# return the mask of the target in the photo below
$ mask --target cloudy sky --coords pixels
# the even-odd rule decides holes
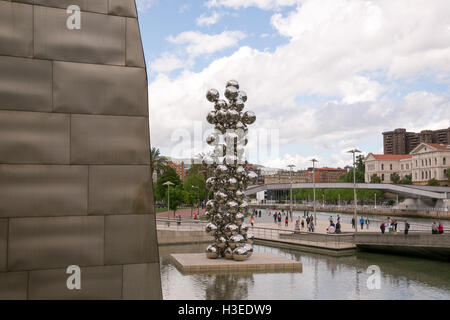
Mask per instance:
[[[141,29],[148,68],[151,139],[152,146],[159,147],[163,154],[179,157],[187,157],[209,149],[202,141],[207,129],[211,129],[204,118],[212,106],[205,98],[206,89],[213,87],[223,92],[226,80],[236,79],[249,96],[246,109],[256,112],[257,120],[251,127],[250,148],[257,151],[249,154],[249,161],[271,167],[284,168],[291,163],[300,168],[309,167],[312,156],[320,160],[319,166],[344,166],[351,163],[351,156],[345,152],[354,146],[365,152],[382,153],[382,132],[402,127],[412,131],[450,127],[450,0],[288,0],[137,0]]]

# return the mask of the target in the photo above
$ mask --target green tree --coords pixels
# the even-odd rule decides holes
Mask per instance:
[[[380,177],[376,174],[373,174],[370,178],[370,183],[380,183],[382,182]]]
[[[163,156],[161,156],[160,151],[157,147],[152,147],[150,155],[150,156],[152,175],[155,170],[158,176],[164,171],[167,166],[168,162],[168,158]]]
[[[439,181],[437,179],[433,178],[429,180],[428,181],[427,185],[430,186],[440,186]]]
[[[356,182],[359,183],[364,183],[365,181],[365,173],[364,156],[360,155],[356,157],[356,170],[355,174]],[[340,182],[349,183],[353,182],[353,167],[350,171],[340,176],[337,181]]]
[[[450,181],[450,169],[447,169],[446,171],[446,175],[448,179],[449,183]]]
[[[175,218],[176,211],[181,204],[185,203],[188,195],[181,185],[179,185],[172,187],[171,185],[170,190],[170,202],[169,207],[173,212],[173,217]],[[164,201],[164,202],[167,206],[167,199],[168,201],[167,197]]]
[[[401,179],[398,173],[392,173],[390,177],[392,182],[395,184],[399,184],[399,182]]]
[[[407,175],[399,181],[399,184],[408,185],[412,185],[412,174],[408,175]]]
[[[166,167],[162,174],[160,176],[157,180],[155,188],[155,196],[156,200],[162,200],[166,201],[167,199],[167,186],[163,184],[169,181],[175,184],[169,188],[172,188],[170,189],[177,187],[175,186],[181,185],[181,181],[178,175],[174,169],[170,167]]]
[[[205,199],[205,181],[204,176],[201,172],[194,173],[196,172],[191,172],[185,179],[183,186],[187,194],[187,202],[192,205],[197,202]]]

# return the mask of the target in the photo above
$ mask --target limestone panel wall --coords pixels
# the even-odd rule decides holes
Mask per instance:
[[[162,299],[150,164],[150,150],[147,77],[135,2],[130,0],[0,0],[0,299]],[[81,290],[67,288],[67,266],[78,265],[81,270]],[[67,20],[72,14],[65,10],[72,5],[80,6],[80,29],[68,29]]]

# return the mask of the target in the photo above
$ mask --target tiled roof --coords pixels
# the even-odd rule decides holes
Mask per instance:
[[[423,143],[437,149],[442,150],[450,151],[450,145],[441,144],[429,143]]]
[[[374,154],[370,153],[369,155],[372,155],[375,159],[380,160],[399,160],[412,158],[412,155],[399,155],[381,154]]]

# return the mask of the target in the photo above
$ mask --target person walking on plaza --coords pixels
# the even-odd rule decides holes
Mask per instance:
[[[340,234],[341,232],[341,226],[340,221],[337,221],[335,228],[335,232],[336,234]]]
[[[310,232],[314,232],[314,227],[315,227],[313,222],[311,221],[309,225],[309,228]]]
[[[380,228],[383,235],[385,233],[385,229],[386,227],[384,222],[383,220],[380,226]]]
[[[262,214],[261,210],[259,210],[259,218],[261,218],[261,214]]]
[[[305,227],[305,222],[302,218],[301,223],[301,230],[303,231]]]
[[[432,234],[438,234],[438,226],[435,221],[433,221],[432,226]]]
[[[311,220],[309,216],[307,216],[306,221],[306,225],[308,229],[309,227],[309,223],[310,225]]]
[[[404,234],[407,235],[409,233],[410,225],[407,221],[406,219],[405,221],[405,227]]]
[[[340,222],[340,215],[338,213],[337,218],[337,222]]]
[[[364,219],[362,216],[360,219],[361,230],[363,230],[364,224]]]
[[[369,228],[369,226],[370,222],[368,217],[367,216],[365,221],[366,227],[367,231]]]
[[[300,223],[298,218],[295,223],[295,231],[300,231]]]
[[[250,223],[253,228],[254,225],[254,216],[252,215],[250,219]]]
[[[273,215],[274,222],[276,225],[277,221],[277,215],[276,211]]]
[[[280,212],[278,212],[278,226],[281,226],[281,223],[282,217]]]
[[[331,215],[329,218],[330,226],[333,222],[333,218]]]
[[[352,221],[352,228],[355,229],[355,224],[356,222],[354,217],[353,216],[351,223]]]
[[[440,221],[439,223],[438,230],[439,234],[443,234],[444,232],[444,228],[442,223]]]
[[[285,227],[288,227],[288,221],[289,223],[288,216],[289,215],[286,215],[285,220]]]

